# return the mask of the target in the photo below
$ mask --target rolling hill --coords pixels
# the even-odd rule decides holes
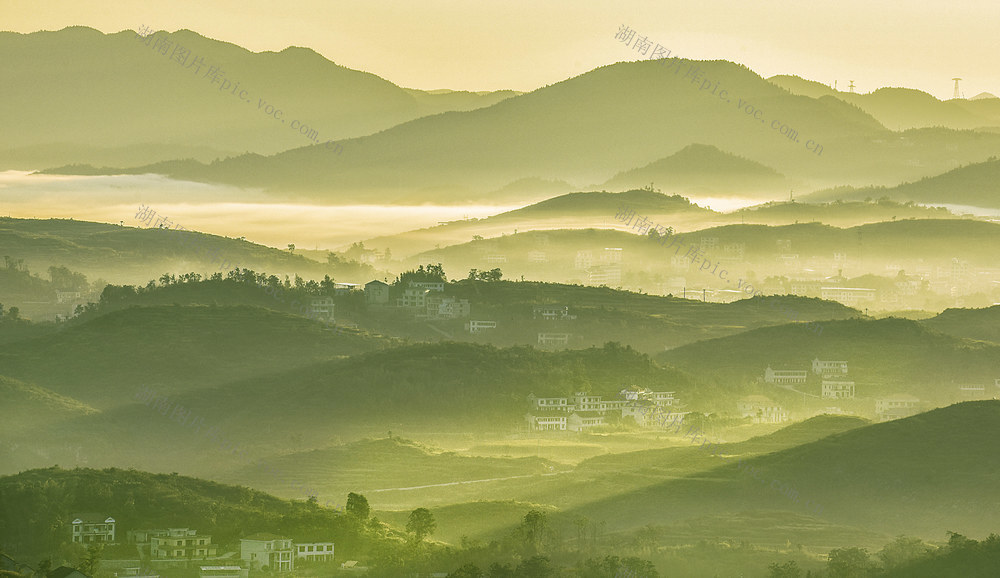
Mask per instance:
[[[796,185],[776,171],[759,163],[724,152],[711,145],[689,145],[674,154],[641,167],[619,173],[601,185],[604,189],[625,190],[649,185],[658,186],[668,190],[682,192],[687,195],[724,196],[731,194],[741,196],[759,195],[768,198],[780,197],[787,189]]]
[[[290,47],[278,52],[254,53],[233,44],[208,38],[188,30],[152,32],[144,41],[131,30],[110,34],[80,26],[28,34],[0,31],[0,76],[6,79],[4,103],[19,114],[6,119],[0,142],[5,151],[2,168],[35,169],[74,163],[128,167],[175,159],[193,158],[206,161],[250,151],[268,155],[314,142],[289,125],[294,120],[317,132],[318,142],[367,135],[421,116],[490,105],[518,94],[511,91],[484,93],[406,90],[372,74],[345,68],[306,48]],[[29,120],[48,118],[43,127]]]
[[[893,187],[870,187],[856,188],[846,187],[824,190],[807,195],[805,199],[814,201],[855,200],[884,197],[898,201],[911,201],[921,203],[962,205],[994,209],[1000,209],[1000,160],[994,156],[983,162],[965,165],[939,175],[927,177],[917,181],[904,183]]]
[[[981,433],[1000,420],[1000,401],[965,402],[901,420],[852,429],[811,442],[751,458],[715,457],[717,467],[595,501],[567,511],[566,516],[582,515],[607,521],[609,529],[622,529],[726,512],[781,510],[804,514],[807,503],[822,505],[815,521],[855,526],[888,534],[905,533],[937,538],[947,528],[961,527],[980,534],[996,530],[993,521],[999,513],[993,479],[999,474],[997,462],[989,457],[998,450],[996,440]]]
[[[795,94],[816,98],[829,96],[851,104],[863,110],[891,130],[904,130],[914,128],[943,127],[962,130],[984,127],[1000,127],[1000,103],[988,98],[953,99],[942,101],[922,91],[903,88],[881,88],[870,93],[864,94],[838,91],[820,83],[803,79],[797,76],[777,75],[767,80]]]
[[[802,325],[787,325],[757,329],[732,336],[691,344],[658,354],[656,359],[697,375],[712,376],[729,396],[751,392],[750,385],[761,381],[766,367],[810,370],[813,358],[847,360],[851,378],[857,382],[857,397],[868,399],[899,393],[909,393],[931,403],[946,404],[957,400],[959,385],[993,383],[996,376],[1000,375],[1000,345],[972,341],[933,331],[919,322],[904,319],[889,318],[877,320],[855,319],[824,322],[821,335],[810,334]],[[752,386],[754,394],[765,390],[770,395],[779,395],[782,388],[762,384]],[[797,387],[813,395],[819,395],[819,381]],[[727,351],[725,356],[718,355],[718,351]]]

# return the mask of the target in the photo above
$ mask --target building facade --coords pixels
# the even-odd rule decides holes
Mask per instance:
[[[171,528],[164,530],[156,530],[150,531],[150,557],[154,559],[187,559],[213,557],[217,555],[217,545],[213,544],[210,535],[198,535],[196,530],[185,528]]]
[[[281,572],[294,570],[294,563],[295,557],[291,539],[271,534],[261,533],[240,539],[240,558],[254,569],[266,569]]]
[[[807,371],[803,370],[772,369],[769,365],[765,370],[764,381],[773,384],[801,384],[806,382],[807,376]]]
[[[74,516],[71,522],[72,528],[72,542],[85,544],[102,542],[105,543],[114,543],[116,540],[116,522],[113,517],[100,515],[95,513],[86,513]]]
[[[334,558],[334,542],[310,542],[306,543],[295,543],[296,558],[305,560],[318,561],[332,561]]]

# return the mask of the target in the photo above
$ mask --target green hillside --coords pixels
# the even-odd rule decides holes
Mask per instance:
[[[191,231],[119,226],[71,219],[25,219],[0,217],[0,241],[4,254],[24,261],[24,265],[31,271],[44,271],[50,266],[67,266],[94,279],[99,277],[112,282],[136,282],[158,277],[166,271],[180,274],[195,271],[202,273],[225,272],[235,267],[249,267],[274,273],[322,276],[326,272],[333,273],[333,268],[302,256],[242,240]]]
[[[922,324],[936,331],[964,338],[987,341],[1000,345],[1000,305],[981,309],[948,309],[933,318],[923,320]]]
[[[499,478],[524,478],[552,472],[557,468],[551,462],[533,457],[507,458],[472,457],[430,448],[409,440],[395,437],[363,440],[331,448],[294,453],[263,460],[216,477],[222,481],[247,485],[281,496],[294,496],[301,493],[301,488],[294,485],[292,480],[314,480],[311,486],[320,496],[338,496],[353,491],[364,494],[372,504],[380,509],[404,508],[412,502],[406,490],[429,486],[438,486],[446,492],[469,481]],[[283,475],[280,479],[269,475],[272,471],[281,471]],[[384,496],[391,488],[402,490]],[[397,500],[406,500],[401,503],[392,503]]]
[[[545,231],[562,229],[603,227],[613,223],[612,218],[623,205],[634,207],[638,213],[666,220],[677,229],[685,227],[686,223],[698,223],[719,215],[712,210],[701,207],[678,195],[670,196],[646,189],[620,192],[577,192],[560,195],[527,206],[484,218],[448,222],[432,227],[363,240],[366,245],[376,247],[389,247],[394,255],[403,258],[411,257],[420,252],[431,250],[437,246],[447,246],[468,242],[476,236],[488,238],[511,234],[518,230],[527,231],[536,230],[542,235],[535,238],[543,239]]]
[[[624,381],[654,388],[668,387],[689,400],[697,395],[696,379],[670,368],[660,367],[633,350],[611,344],[603,348],[552,353],[521,347],[505,349],[458,343],[420,344],[305,365],[307,357],[334,356],[339,336],[313,338],[302,323],[299,330],[278,327],[257,331],[243,323],[246,333],[253,331],[270,344],[269,348],[217,334],[142,363],[122,363],[120,369],[106,361],[104,375],[61,386],[83,400],[101,399],[110,408],[99,415],[65,422],[58,433],[39,432],[16,438],[4,467],[14,468],[23,463],[36,467],[55,451],[90,464],[129,464],[143,469],[217,475],[261,458],[331,446],[331,440],[349,441],[382,436],[388,431],[418,439],[425,434],[475,432],[488,436],[505,435],[522,427],[528,395],[566,395],[583,390],[613,397]],[[66,362],[64,368],[34,377],[38,385],[66,378],[75,369]],[[82,447],[81,454],[65,454],[67,430]],[[146,387],[165,398],[163,406],[141,395]],[[152,345],[150,339],[138,340],[134,334],[120,337]],[[108,315],[99,319],[138,319]],[[125,349],[119,361],[133,356]],[[192,315],[187,326],[198,327]],[[5,372],[17,375],[7,362]],[[180,416],[171,410],[183,407]]]
[[[212,386],[261,374],[281,371],[323,360],[370,350],[381,346],[381,342],[372,338],[326,330],[323,324],[300,317],[256,307],[164,306],[131,308],[107,314],[48,336],[16,342],[0,350],[0,374],[29,382],[100,408],[109,408],[132,402],[132,397],[142,384],[167,395]]]
[[[364,527],[335,509],[299,501],[287,501],[241,486],[233,486],[172,474],[155,474],[129,469],[63,469],[53,467],[27,471],[11,476],[0,477],[0,516],[5,522],[0,528],[0,539],[9,554],[31,556],[44,552],[55,554],[58,544],[69,541],[71,517],[81,512],[99,512],[115,517],[120,536],[134,529],[181,527],[196,529],[201,534],[211,534],[213,543],[222,545],[223,552],[239,548],[239,538],[258,532],[282,534],[297,540],[336,540],[338,556],[353,557],[364,553],[373,541]],[[131,557],[138,558],[133,546]]]
[[[776,171],[759,163],[724,152],[711,145],[692,144],[674,154],[641,167],[621,172],[600,186],[605,188],[624,190],[652,184],[670,191],[684,191],[707,195],[721,195],[734,194],[742,196],[755,193],[772,198],[780,195],[793,184]]]
[[[75,399],[57,394],[50,390],[9,378],[0,376],[0,399],[3,399],[4,419],[0,421],[0,436],[10,437],[45,426],[53,426],[60,421],[79,416],[86,416],[96,414],[96,409]]]
[[[999,442],[981,433],[1000,418],[1000,401],[964,403],[901,420],[854,429],[802,445],[737,462],[735,458],[717,457],[718,468],[698,474],[662,481],[641,490],[629,491],[566,512],[567,516],[580,515],[607,520],[609,528],[638,527],[666,519],[677,520],[723,511],[764,510],[787,510],[806,515],[807,504],[821,505],[816,517],[822,522],[847,524],[890,534],[904,533],[929,537],[939,536],[944,528],[962,527],[976,533],[992,531],[998,511],[992,480],[999,474],[996,460],[991,459]]]
[[[884,197],[901,202],[910,201],[922,203],[962,205],[995,209],[1000,207],[1000,200],[1000,160],[993,156],[982,162],[964,165],[944,173],[890,187],[837,188],[818,191],[804,197],[813,201],[852,200]]]
[[[868,399],[898,393],[909,393],[932,403],[950,403],[956,400],[958,386],[973,383],[991,383],[1000,373],[1000,345],[972,341],[936,332],[915,321],[889,318],[877,320],[856,319],[822,322],[823,332],[818,336],[799,325],[788,325],[758,329],[732,336],[691,344],[656,355],[657,359],[697,375],[712,376],[729,395],[765,391],[775,394],[781,393],[780,387],[761,385],[749,390],[750,384],[762,381],[766,367],[810,370],[813,358],[848,360],[850,374],[857,384],[857,396]],[[819,380],[813,380],[798,390],[819,395]]]

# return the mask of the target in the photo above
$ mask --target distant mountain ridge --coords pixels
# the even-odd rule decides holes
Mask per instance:
[[[5,117],[0,144],[6,151],[0,169],[19,168],[34,169],[73,163],[125,167],[189,157],[205,161],[249,151],[270,154],[312,143],[289,123],[295,121],[317,131],[319,142],[366,135],[421,116],[490,105],[519,94],[513,91],[478,93],[405,89],[374,75],[337,65],[308,48],[289,47],[279,52],[251,52],[236,45],[207,38],[189,30],[151,32],[146,41],[130,30],[107,34],[82,26],[26,34],[0,31],[0,77],[5,78],[3,104],[18,114]],[[42,126],[35,122],[39,117],[50,120]],[[47,98],[36,98],[40,90]]]
[[[785,177],[773,169],[745,158],[726,153],[712,145],[692,144],[671,155],[641,167],[621,172],[600,186],[605,189],[624,190],[651,185],[670,191],[688,194],[716,195],[737,194],[744,196],[754,193],[764,193],[770,198],[781,194],[790,184]]]

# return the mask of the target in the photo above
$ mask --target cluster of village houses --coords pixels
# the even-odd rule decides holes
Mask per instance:
[[[157,570],[165,571],[172,567],[187,567],[193,564],[198,566],[200,578],[246,578],[251,570],[293,571],[297,562],[308,561],[333,562],[335,547],[334,542],[297,542],[289,538],[265,533],[252,534],[240,539],[239,551],[235,557],[230,554],[219,556],[219,545],[212,542],[212,537],[189,528],[165,528],[161,529],[135,529],[127,531],[124,543],[136,545],[140,560],[101,560],[101,568],[117,575],[135,578],[160,578]],[[70,524],[72,542],[87,545],[98,543],[110,545],[120,543],[120,531],[114,517],[96,513],[75,514]],[[67,572],[58,578],[86,578],[78,571],[67,567]],[[344,568],[356,566],[355,560],[343,563]]]
[[[686,412],[673,412],[678,405],[673,392],[631,387],[621,390],[615,400],[583,392],[577,392],[568,397],[538,397],[533,394],[528,396],[530,409],[525,418],[531,431],[583,431],[608,425],[606,418],[611,413],[622,418],[631,417],[639,427],[651,427],[663,421],[655,419],[658,414],[677,413],[682,420]],[[795,391],[794,386],[806,383],[811,373],[821,380],[821,399],[831,401],[854,399],[856,395],[855,381],[849,378],[848,361],[824,360],[815,358],[810,369],[775,369],[769,366],[764,371],[763,382]],[[737,415],[758,424],[775,424],[789,421],[789,411],[766,395],[751,395],[739,399],[736,404]],[[909,394],[895,394],[875,399],[874,411],[877,421],[888,421],[915,415],[924,409],[922,400]],[[957,395],[960,400],[990,399],[994,393],[981,385],[959,385]],[[846,412],[835,406],[825,408],[823,413],[841,414]],[[1000,392],[1000,377],[994,383],[996,390]]]
[[[471,305],[469,300],[445,295],[446,284],[442,282],[409,282],[402,294],[393,301],[390,296],[390,285],[382,281],[374,280],[365,284],[363,289],[366,305],[378,307],[395,307],[410,313],[416,318],[430,321],[435,320],[468,319],[464,325],[465,331],[475,335],[497,329],[497,320],[471,318]],[[306,315],[330,322],[335,321],[333,296],[312,297],[307,305]],[[539,305],[532,308],[532,318],[549,321],[577,319],[575,315],[570,315],[568,306],[558,305]],[[572,334],[564,332],[537,332],[537,345],[548,347],[564,347],[569,345]],[[338,283],[335,291],[359,290],[355,284]]]
[[[677,402],[672,391],[652,391],[647,388],[627,388],[621,390],[617,399],[605,399],[601,396],[578,391],[569,397],[538,397],[533,394],[528,396],[531,408],[526,417],[529,429],[536,431],[583,431],[607,425],[606,417],[609,412],[614,412],[623,418],[630,417],[641,427],[649,427],[653,425],[656,415],[676,406]]]
[[[812,362],[811,373],[821,379],[821,398],[831,400],[854,399],[856,395],[855,381],[848,376],[848,361],[829,361],[816,358]],[[899,393],[875,399],[874,408],[875,417],[879,421],[889,421],[914,415],[925,409],[921,399],[905,393]],[[751,417],[755,423],[780,423],[788,420],[788,411],[765,396],[751,396],[740,401],[739,410],[742,417]],[[763,379],[765,383],[781,386],[794,390],[794,386],[806,383],[810,373],[808,369],[794,368],[773,369],[769,365],[765,370]],[[990,399],[1000,390],[1000,379],[995,379],[992,392],[987,386],[969,384],[956,386],[955,397],[960,401]],[[825,413],[844,413],[837,407],[827,407]]]

